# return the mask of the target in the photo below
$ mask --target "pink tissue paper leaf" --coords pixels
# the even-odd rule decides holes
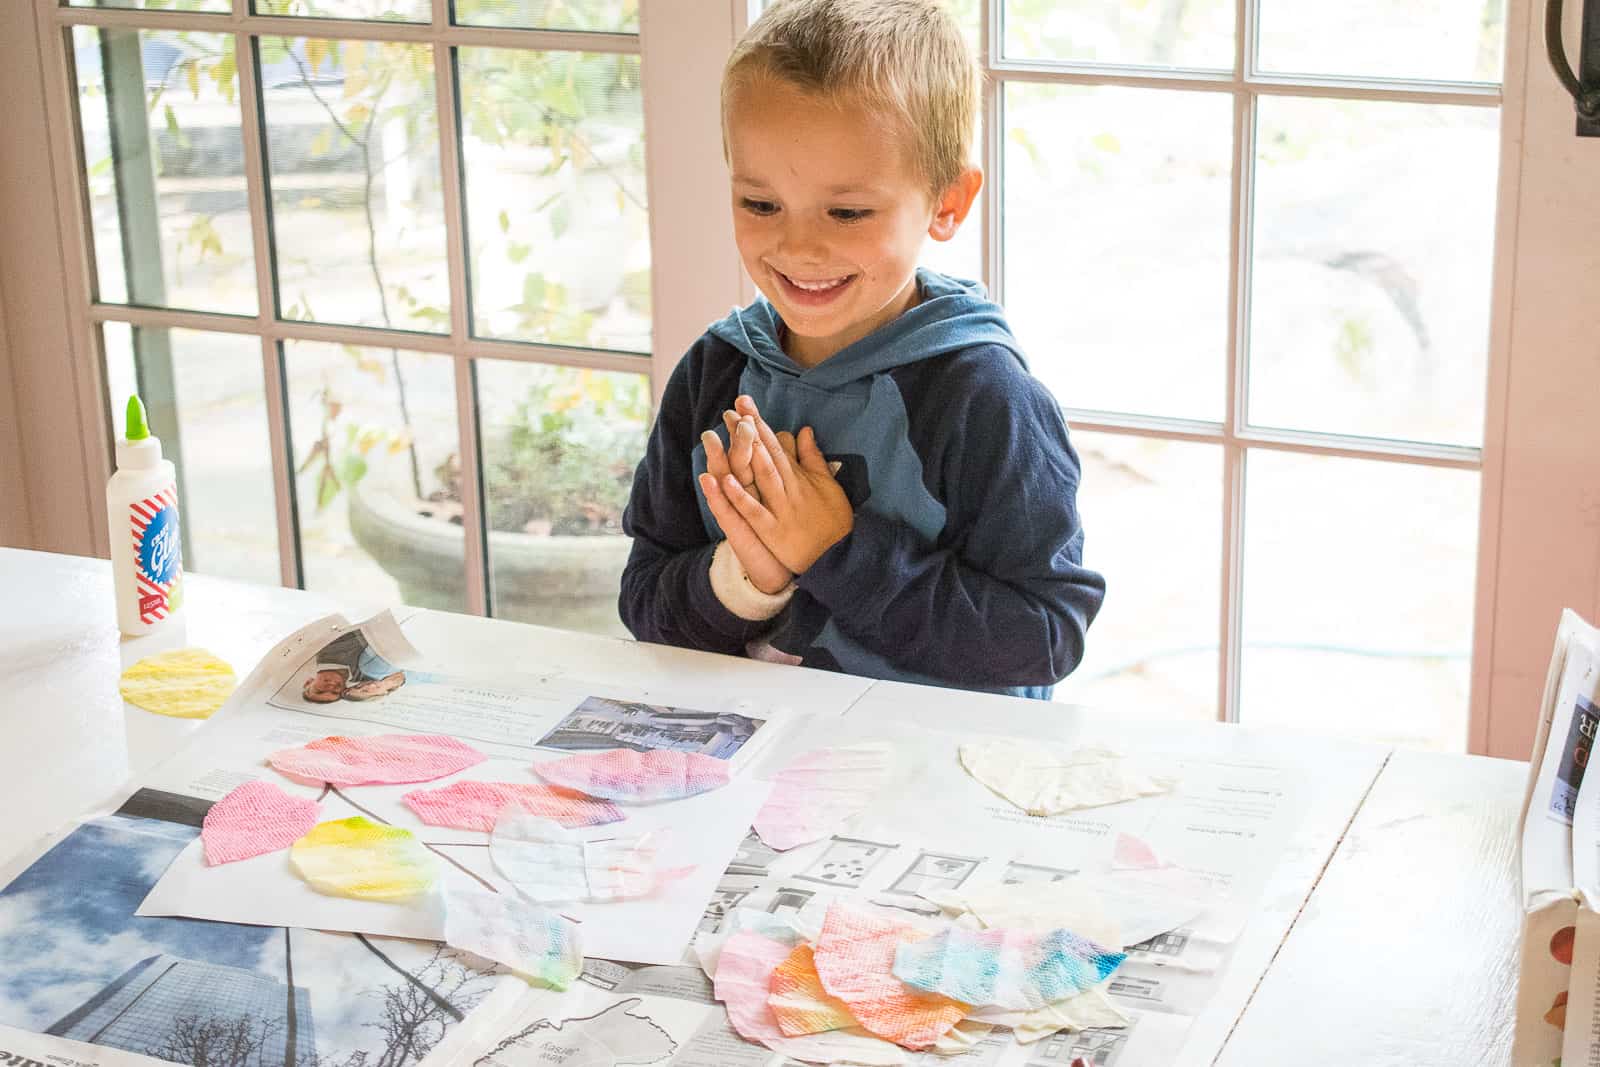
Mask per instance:
[[[811,1063],[843,1062],[864,1065],[894,1065],[906,1062],[903,1051],[856,1028],[793,1037],[785,1036],[768,1001],[771,976],[790,954],[793,947],[746,929],[731,936],[722,948],[713,982],[714,996],[725,1004],[731,1025],[740,1036],[793,1059]]]
[[[487,756],[450,736],[423,734],[387,734],[362,737],[329,736],[301,746],[272,753],[266,761],[284,776],[303,784],[345,786],[372,784],[401,784],[436,780],[482,762]]]
[[[202,836],[207,865],[220,865],[288,848],[317,824],[320,806],[312,799],[291,796],[270,782],[255,781],[238,787],[213,805],[203,819]]]
[[[895,956],[902,941],[916,941],[928,934],[915,926],[836,902],[829,906],[824,926],[814,948],[814,963],[824,989],[844,1004],[866,1030],[911,1049],[930,1048],[969,1012],[968,1005],[950,998],[912,988],[894,974]]]
[[[1142,839],[1120,831],[1115,842],[1112,863],[1112,869],[1151,870],[1161,868],[1163,865],[1149,844]]]
[[[667,750],[655,750],[641,753],[630,749],[613,749],[575,755],[532,765],[534,772],[547,782],[609,800],[642,803],[686,798],[722,787],[730,781],[727,762],[702,753]]]
[[[491,833],[501,812],[514,801],[524,810],[543,818],[548,818],[567,828],[594,826],[622,821],[626,816],[614,805],[573,790],[544,784],[492,782],[465,780],[438,789],[418,789],[404,794],[401,799],[425,824]]]
[[[803,754],[775,776],[773,791],[753,822],[754,829],[767,845],[781,852],[832,835],[849,820],[863,811],[888,780],[892,758],[888,746],[878,742],[817,750]]]

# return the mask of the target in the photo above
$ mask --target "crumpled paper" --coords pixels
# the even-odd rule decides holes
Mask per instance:
[[[655,750],[641,753],[630,749],[615,749],[575,755],[534,764],[532,770],[547,782],[604,799],[629,803],[648,803],[689,797],[725,786],[729,780],[728,762],[702,753],[670,750]]]
[[[204,818],[201,832],[207,865],[218,865],[245,859],[287,848],[317,825],[319,804],[310,798],[292,796],[270,782],[254,781],[238,787],[211,806]]]
[[[146,711],[177,718],[206,719],[224,704],[236,687],[236,678],[231,665],[203,649],[188,648],[167,651],[138,660],[122,673],[119,688],[123,700]]]
[[[1125,946],[1136,945],[1186,925],[1219,902],[1220,896],[1215,885],[1204,876],[1180,867],[1170,865],[1153,869],[1113,869],[1096,877],[1095,881],[1104,898],[1120,921]]]
[[[290,847],[290,866],[316,890],[330,895],[385,902],[403,902],[426,892],[436,881],[438,869],[433,856],[405,829],[377,824],[362,816],[320,823]]]
[[[790,955],[791,947],[748,930],[737,933],[724,944],[713,980],[715,997],[724,1003],[733,1029],[742,1037],[794,1059],[810,1063],[846,1063],[884,1067],[907,1063],[904,1051],[857,1028],[795,1037],[785,1037],[767,1001],[770,980],[775,969]]]
[[[783,851],[830,836],[866,808],[887,782],[892,769],[892,751],[887,744],[878,742],[816,750],[801,755],[773,778],[774,788],[754,821],[753,827],[767,846]]]
[[[559,914],[509,894],[452,888],[446,894],[445,943],[508,967],[532,983],[564,991],[581,972],[584,964],[577,925]]]
[[[1030,815],[1047,816],[1081,808],[1101,806],[1170,791],[1179,783],[1176,777],[1159,774],[1143,762],[1104,748],[1082,748],[1066,751],[1046,746],[997,739],[963,744],[958,748],[961,764],[973,778]]]
[[[782,1033],[791,1037],[849,1028],[857,1025],[848,1008],[826,992],[816,971],[813,951],[810,945],[801,943],[794,946],[787,957],[777,965],[771,974],[767,1002]]]
[[[551,819],[568,828],[601,825],[622,821],[626,816],[615,805],[570,789],[538,783],[515,783],[463,780],[441,788],[412,790],[400,798],[427,825],[491,832],[499,815],[511,802],[538,816]]]
[[[687,872],[657,869],[658,851],[665,841],[659,832],[587,842],[580,834],[512,805],[502,813],[491,834],[490,851],[494,866],[527,898],[538,903],[575,902],[602,902],[648,896],[665,882]]]
[[[450,736],[425,734],[386,734],[360,737],[329,736],[298,747],[280,750],[271,754],[266,761],[280,773],[295,781],[310,785],[353,786],[367,784],[401,784],[434,780],[482,762],[487,756]]]
[[[899,943],[928,936],[921,928],[836,902],[830,906],[820,935],[814,947],[815,965],[825,991],[843,1002],[866,1030],[910,1049],[930,1048],[970,1011],[967,1005],[951,998],[910,988],[892,972]]]
[[[1020,1044],[1029,1044],[1062,1030],[1075,1032],[1087,1029],[1126,1027],[1132,1019],[1114,1005],[1106,995],[1108,980],[1080,994],[1031,1011],[1016,1011],[1000,1008],[986,1008],[975,1011],[969,1021],[976,1021],[1009,1028]]]
[[[1105,948],[1062,928],[1046,932],[1000,929],[973,930],[953,926],[923,939],[898,945],[892,972],[910,986],[979,1007],[997,1007],[1028,1012],[1082,993],[1107,978],[1126,958],[1126,954]]]

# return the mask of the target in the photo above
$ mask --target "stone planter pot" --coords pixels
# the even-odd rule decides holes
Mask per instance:
[[[563,536],[491,531],[488,540],[493,579],[495,616],[555,627],[627,636],[617,612],[620,576],[632,543],[625,535]],[[374,469],[347,493],[350,528],[355,539],[399,584],[403,601],[419,607],[458,611],[464,560],[464,538],[460,525],[419,514],[419,503],[407,489]]]

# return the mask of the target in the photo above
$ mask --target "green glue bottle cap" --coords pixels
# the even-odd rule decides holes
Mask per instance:
[[[150,433],[146,410],[139,396],[133,393],[126,404],[125,437],[116,444],[117,468],[135,470],[152,468],[162,461],[161,441]]]
[[[130,441],[138,441],[146,439],[150,436],[147,424],[145,408],[138,394],[131,394],[126,405],[126,439]]]

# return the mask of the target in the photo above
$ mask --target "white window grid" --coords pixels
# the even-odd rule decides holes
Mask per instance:
[[[1064,407],[1069,424],[1077,430],[1219,446],[1223,454],[1222,541],[1217,709],[1219,721],[1238,722],[1243,642],[1243,554],[1246,457],[1252,451],[1275,451],[1314,456],[1371,460],[1481,472],[1483,448],[1251,426],[1248,414],[1251,229],[1254,214],[1255,136],[1258,105],[1263,95],[1501,108],[1500,84],[1268,74],[1255,68],[1262,0],[1235,0],[1235,51],[1232,71],[1144,67],[1094,63],[1013,60],[1002,57],[1004,0],[981,0],[980,57],[984,72],[982,156],[987,182],[981,234],[983,277],[993,299],[1005,303],[1003,202],[1004,166],[1004,97],[1006,84],[1027,82],[1224,93],[1232,97],[1233,126],[1228,264],[1225,405],[1221,422]]]
[[[474,360],[492,359],[649,374],[658,397],[678,352],[628,353],[535,342],[491,340],[472,336],[463,232],[461,147],[458,135],[455,48],[476,47],[645,54],[648,34],[453,26],[449,0],[432,0],[430,21],[410,23],[252,14],[249,0],[234,0],[228,14],[60,6],[59,0],[35,0],[47,12],[40,29],[60,39],[41,42],[54,78],[48,98],[54,128],[78,129],[69,36],[74,26],[234,33],[240,55],[253,55],[253,41],[268,35],[405,42],[433,45],[451,306],[449,333],[433,334],[279,318],[267,221],[263,121],[253,62],[238,64],[243,147],[258,291],[255,317],[99,302],[92,297],[87,193],[77,135],[53,139],[55,171],[72,177],[73,196],[59,200],[64,231],[81,255],[82,270],[68,272],[69,298],[80,308],[78,348],[104,366],[100,325],[113,321],[144,328],[181,328],[258,336],[261,343],[283,584],[303,585],[286,407],[283,341],[317,341],[437,353],[453,357],[462,475],[467,610],[489,614],[489,575],[482,495]],[[994,299],[1004,303],[1004,96],[1006,84],[1030,82],[1226,93],[1232,98],[1233,123],[1224,414],[1220,422],[1064,407],[1072,427],[1086,431],[1219,446],[1223,457],[1222,538],[1217,709],[1219,721],[1238,721],[1242,648],[1244,499],[1247,455],[1256,450],[1482,472],[1483,448],[1252,426],[1248,416],[1250,262],[1257,106],[1264,95],[1502,108],[1500,84],[1272,74],[1255,68],[1261,0],[1235,0],[1236,51],[1231,71],[1007,59],[1001,55],[1003,0],[982,0],[979,57],[984,72],[982,161],[988,184],[980,218],[983,279]],[[652,248],[652,274],[691,269],[698,249]],[[671,0],[641,0],[641,24],[672,18]],[[758,15],[762,0],[731,0],[735,30]],[[743,277],[727,294],[728,304],[754,295]],[[93,391],[101,407],[92,417],[107,423],[102,390]],[[650,187],[652,213],[662,206]],[[646,153],[669,150],[647,142]],[[652,103],[646,91],[647,130]]]
[[[546,343],[484,339],[472,335],[462,205],[462,159],[457,106],[456,49],[468,47],[640,55],[640,33],[464,26],[451,24],[450,0],[433,0],[428,23],[253,14],[249,0],[233,0],[230,13],[57,6],[56,0],[38,0],[61,39],[45,50],[57,61],[54,98],[70,120],[71,136],[56,139],[57,172],[71,175],[76,202],[62,205],[63,220],[82,257],[82,268],[69,282],[89,328],[80,350],[92,353],[97,371],[105,365],[101,324],[116,322],[139,328],[177,328],[257,336],[260,340],[278,531],[281,580],[286,587],[305,584],[289,436],[283,342],[314,341],[441,354],[453,358],[462,490],[467,610],[480,615],[489,614],[489,573],[481,472],[475,360],[490,359],[642,374],[665,381],[653,368],[650,354]],[[432,334],[376,327],[302,321],[279,316],[269,224],[263,101],[258,91],[255,42],[273,36],[410,43],[432,46],[451,308],[449,332]],[[99,302],[93,295],[88,205],[78,121],[70,35],[74,26],[136,30],[231,33],[235,36],[245,178],[254,250],[258,313],[253,316]],[[109,411],[99,410],[91,417],[108,424]],[[105,404],[103,388],[94,393]]]

